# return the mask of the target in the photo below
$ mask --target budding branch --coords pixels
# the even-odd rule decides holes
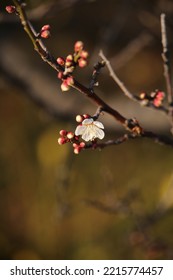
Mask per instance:
[[[94,66],[94,70],[89,87],[84,86],[73,77],[73,83],[71,86],[90,100],[95,103],[98,108],[93,118],[96,119],[98,118],[101,112],[105,112],[112,116],[117,121],[130,133],[126,134],[126,132],[123,136],[115,140],[110,140],[103,143],[95,143],[94,146],[91,144],[87,144],[84,148],[103,148],[107,146],[121,144],[129,139],[133,139],[141,137],[153,139],[155,141],[159,143],[168,145],[173,147],[173,137],[160,136],[152,132],[147,131],[141,126],[137,120],[133,118],[129,119],[126,118],[116,110],[110,106],[100,97],[95,93],[94,88],[98,81],[98,77],[102,67],[106,65],[109,71],[110,75],[120,88],[125,95],[133,101],[137,101],[142,105],[151,107],[158,110],[162,111],[168,115],[171,120],[171,125],[173,129],[173,95],[171,83],[170,69],[168,55],[167,38],[165,20],[165,15],[161,14],[161,28],[163,51],[162,55],[164,67],[164,72],[167,88],[167,93],[169,105],[168,108],[162,105],[158,106],[153,106],[153,103],[150,101],[151,97],[145,96],[145,100],[143,100],[139,97],[131,93],[117,76],[113,70],[110,63],[105,56],[101,50],[99,54],[102,59],[102,62],[97,62],[99,63]],[[25,31],[28,35],[35,49],[43,60],[51,66],[55,71],[60,72],[64,72],[64,66],[58,63],[54,56],[49,52],[42,39],[29,20],[25,11],[25,5],[23,1],[17,0],[13,0],[15,7],[16,11],[16,15],[18,16]]]

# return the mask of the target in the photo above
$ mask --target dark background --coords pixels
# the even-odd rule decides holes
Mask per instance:
[[[60,83],[56,76],[56,72],[43,62],[33,49],[32,44],[21,26],[16,16],[7,14],[4,7],[11,1],[1,1],[0,8],[0,259],[173,259],[173,214],[172,210],[173,198],[173,152],[171,148],[159,145],[147,139],[137,139],[118,146],[109,147],[101,151],[85,151],[76,157],[70,145],[58,146],[59,129],[74,130],[76,126],[75,117],[78,114],[88,113],[92,115],[97,108],[73,89],[66,93],[61,92]],[[165,12],[167,16],[167,27],[170,50],[173,54],[173,2],[169,0],[145,1],[95,0],[60,0],[58,1],[27,1],[28,16],[37,30],[47,23],[51,25],[51,38],[44,42],[55,57],[67,55],[72,52],[75,41],[82,40],[90,55],[88,67],[76,71],[77,79],[88,86],[94,63],[99,60],[98,52],[102,49],[111,62],[116,72],[132,93],[139,94],[144,91],[150,92],[158,88],[165,91],[165,85],[161,55],[162,50],[160,30],[160,13]],[[145,108],[128,100],[109,76],[106,67],[100,76],[100,85],[96,90],[97,94],[128,118],[136,117],[145,128],[161,134],[169,134],[169,122],[164,114]],[[121,132],[121,127],[105,114],[101,120],[105,126],[106,139],[115,139]]]

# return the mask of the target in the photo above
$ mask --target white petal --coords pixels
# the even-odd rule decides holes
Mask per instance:
[[[103,130],[96,127],[95,128],[95,138],[103,139],[105,135],[104,131]]]
[[[87,127],[82,135],[82,139],[86,141],[94,140],[93,139],[93,135],[92,130],[88,127]]]
[[[87,125],[93,123],[93,119],[92,118],[88,118],[86,119],[81,123]]]
[[[104,125],[100,122],[98,121],[94,121],[93,124],[98,127],[102,129],[104,129]]]
[[[81,135],[83,134],[86,128],[85,126],[80,125],[76,127],[75,134],[76,136]]]

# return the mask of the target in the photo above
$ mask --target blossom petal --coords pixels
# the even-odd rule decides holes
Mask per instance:
[[[85,126],[79,125],[76,127],[75,134],[76,136],[81,135],[83,134],[86,128]]]
[[[104,125],[100,122],[98,121],[94,121],[93,124],[98,127],[102,129],[104,129]]]
[[[89,118],[85,119],[82,123],[82,124],[87,125],[92,124],[93,123],[93,119],[92,118]]]
[[[103,139],[105,135],[104,131],[103,130],[96,127],[95,128],[95,138]]]
[[[82,135],[82,139],[86,141],[88,141],[93,140],[93,139],[95,135],[94,133],[93,135],[92,129],[91,131],[90,127],[86,127],[84,133]]]

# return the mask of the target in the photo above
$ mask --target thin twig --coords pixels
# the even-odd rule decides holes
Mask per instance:
[[[166,85],[168,102],[169,106],[169,112],[168,114],[170,119],[171,127],[171,131],[173,135],[173,93],[171,77],[170,61],[169,56],[168,44],[166,28],[166,22],[165,20],[166,16],[163,12],[163,14],[161,14],[161,27],[162,45],[163,49],[162,56],[163,61],[164,73]]]
[[[120,88],[123,92],[125,95],[126,96],[132,100],[135,100],[135,102],[137,98],[131,93],[130,92],[123,83],[118,77],[113,70],[111,65],[109,61],[104,54],[102,50],[100,50],[99,55],[102,58],[106,65],[109,71],[109,73],[110,75]]]
[[[171,104],[173,100],[173,94],[172,87],[171,76],[170,63],[169,54],[168,45],[167,36],[166,27],[165,18],[166,18],[165,14],[161,14],[161,27],[162,45],[163,49],[162,56],[164,69],[164,73],[166,84],[167,91],[168,103]]]
[[[164,106],[163,105],[158,107],[154,106],[152,102],[148,102],[150,101],[148,99],[146,103],[145,104],[144,100],[137,96],[133,94],[128,90],[124,84],[118,77],[114,71],[110,62],[106,57],[103,52],[104,51],[100,50],[99,55],[102,58],[106,65],[108,69],[110,75],[122,91],[126,97],[127,97],[133,101],[139,102],[138,103],[142,106],[149,107],[159,111],[161,111],[167,114],[168,114],[168,109]]]
[[[132,134],[125,134],[122,136],[121,136],[114,140],[109,140],[105,142],[100,142],[92,144],[93,143],[85,145],[85,149],[102,149],[109,146],[118,145],[123,143],[131,139],[136,139],[140,137],[145,138],[151,139],[155,141],[157,143],[168,146],[173,147],[173,140],[170,138],[166,136],[160,135],[158,135],[152,132],[148,131],[144,131],[140,134],[142,135]]]
[[[32,25],[28,19],[21,1],[17,0],[13,0],[14,3],[16,7],[17,13],[25,30],[32,42],[34,46],[34,48],[45,62],[49,64],[55,70],[59,72],[64,70],[62,66],[58,64],[55,58],[49,52],[41,39],[37,37],[37,33]],[[83,94],[100,107],[102,107],[102,111],[104,111],[113,116],[116,120],[117,121],[127,129],[129,130],[128,126],[127,125],[127,119],[114,109],[106,103],[98,96],[96,94],[92,89],[92,91],[88,88],[81,84],[76,80],[74,78],[74,84],[71,86],[74,88],[79,92]]]
[[[133,139],[139,137],[144,137],[151,138],[158,142],[169,145],[173,147],[173,140],[158,136],[151,132],[146,132],[139,124],[137,120],[133,119],[127,119],[117,111],[109,105],[95,93],[93,87],[98,77],[99,72],[95,72],[97,73],[93,76],[92,86],[90,83],[91,88],[86,87],[74,79],[74,84],[71,86],[76,89],[76,90],[84,95],[97,105],[99,109],[97,112],[99,115],[101,111],[103,111],[114,117],[120,124],[124,126],[126,130],[127,130],[132,134],[125,134],[121,137],[115,140],[110,140],[105,143],[96,143],[95,148],[103,148],[110,145],[115,145],[123,143],[129,139]],[[35,49],[44,61],[49,64],[52,68],[58,72],[63,72],[64,68],[58,64],[56,60],[50,53],[47,49],[43,42],[40,38],[32,25],[28,19],[25,10],[24,6],[22,1],[18,0],[13,0],[16,7],[16,13],[19,17],[24,29],[33,43]],[[137,97],[130,93],[118,77],[115,75],[109,62],[104,56],[103,52],[100,52],[100,55],[105,62],[110,72],[110,74],[117,83],[122,90],[126,96],[133,100],[138,101],[138,97]],[[93,148],[93,145],[86,145],[86,148]],[[100,72],[101,67],[99,67]],[[103,66],[104,64],[100,64]]]

